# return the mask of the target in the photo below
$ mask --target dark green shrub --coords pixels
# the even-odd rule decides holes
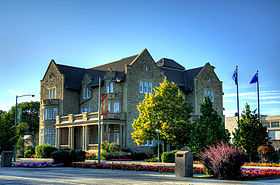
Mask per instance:
[[[30,158],[34,157],[35,152],[34,148],[30,147],[30,148],[25,149],[24,153],[24,157],[26,158]]]
[[[50,145],[44,144],[42,145],[40,145],[36,146],[35,151],[36,157],[39,158],[51,158],[51,154],[58,149],[56,149],[56,148]]]
[[[133,152],[131,155],[132,159],[135,160],[144,160],[148,158],[147,154],[143,152]]]
[[[81,162],[85,161],[86,157],[86,152],[81,150],[71,150],[70,153],[72,160],[72,162]]]
[[[209,147],[200,154],[202,162],[207,169],[209,173],[216,177],[220,179],[239,179],[241,175],[241,166],[244,164],[245,160],[245,155],[237,148],[227,144],[222,143]]]
[[[175,153],[178,151],[175,150],[173,151],[167,152],[163,152],[161,156],[161,161],[163,162],[170,163],[174,163],[175,161]]]
[[[63,163],[65,167],[66,166],[70,166],[72,162],[72,156],[70,155],[70,151],[68,150],[58,150],[52,153],[53,162],[56,163]]]
[[[109,152],[112,152],[110,153],[115,152],[119,152],[120,150],[120,145],[119,145],[115,143],[110,143],[109,146]]]
[[[145,162],[159,162],[159,161],[158,157],[151,157],[153,158],[145,159]]]

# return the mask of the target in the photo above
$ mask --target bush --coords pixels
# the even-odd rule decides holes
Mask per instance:
[[[107,141],[105,141],[103,142],[101,148],[102,146],[102,150],[103,150],[107,153],[115,152],[119,152],[120,150],[120,145],[119,145],[115,143],[110,143]]]
[[[85,154],[87,160],[97,160],[97,154],[94,152],[86,152],[86,156]]]
[[[151,157],[153,158],[145,159],[145,162],[159,162],[159,161],[158,157]]]
[[[66,166],[70,166],[72,162],[80,162],[85,161],[86,156],[86,152],[85,151],[77,150],[58,150],[54,152],[53,151],[52,156],[54,163],[62,163]]]
[[[163,152],[161,156],[161,161],[163,162],[170,163],[174,163],[175,161],[175,153],[178,151],[175,150],[173,151],[167,152]]]
[[[147,154],[143,152],[132,152],[131,155],[132,159],[135,160],[144,160],[148,158]]]
[[[72,157],[72,162],[80,162],[85,161],[86,157],[86,152],[81,150],[71,150],[70,153],[71,159]]]
[[[24,153],[24,157],[26,158],[30,158],[34,157],[35,152],[34,148],[30,147],[30,148],[25,149]]]
[[[237,179],[241,176],[241,172],[240,167],[244,164],[245,160],[245,155],[237,148],[227,144],[221,143],[219,143],[219,144],[211,146],[202,152],[200,156],[202,161],[202,162],[207,169],[209,173],[220,179]]]
[[[42,145],[40,145],[36,146],[35,151],[36,157],[39,158],[51,158],[51,154],[58,149],[56,149],[56,148],[50,145],[44,144]]]
[[[70,151],[68,150],[58,150],[52,153],[53,162],[56,163],[63,163],[65,167],[66,166],[70,166],[72,162],[72,157],[71,159]]]

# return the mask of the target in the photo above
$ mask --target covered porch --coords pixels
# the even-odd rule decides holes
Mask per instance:
[[[93,114],[91,119],[88,118],[88,114],[84,115],[82,114],[76,115],[70,115],[61,117],[57,117],[56,130],[56,148],[66,148],[86,151],[91,150],[97,150],[98,144],[98,119],[95,119]],[[100,125],[100,133],[101,143],[105,141],[118,144],[121,147],[125,147],[126,143],[125,142],[125,121],[118,119],[107,119],[101,116]],[[79,117],[83,119],[74,119]]]

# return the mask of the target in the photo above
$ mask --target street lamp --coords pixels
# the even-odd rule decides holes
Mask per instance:
[[[14,125],[16,129],[17,123],[17,113],[18,109],[17,111],[18,107],[18,98],[25,97],[35,97],[35,95],[33,94],[26,94],[22,95],[18,95],[20,96],[16,95],[15,113],[15,118]],[[16,145],[15,143],[14,150],[14,157],[13,155],[14,159],[14,162],[16,162]]]
[[[158,138],[157,137],[158,151],[158,162],[160,162],[160,148],[159,150],[160,146],[159,140],[160,136],[160,130],[158,129],[154,130],[156,131]]]

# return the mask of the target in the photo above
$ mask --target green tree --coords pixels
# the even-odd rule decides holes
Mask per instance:
[[[2,111],[0,115],[0,152],[4,150],[13,150],[13,148],[17,139],[16,136],[16,128],[13,121],[14,119],[14,115],[11,114],[11,112],[6,112]]]
[[[263,127],[255,111],[252,112],[249,105],[247,103],[245,106],[245,110],[242,112],[240,122],[239,120],[238,127],[235,129],[233,141],[234,145],[235,145],[243,149],[247,154],[249,158],[249,161],[256,160],[257,154],[257,150],[258,146],[265,144],[267,144],[268,140],[268,135],[265,127]]]
[[[214,109],[211,101],[208,96],[207,99],[206,97],[201,105],[201,115],[198,119],[193,122],[193,126],[191,134],[191,141],[189,147],[191,148],[194,153],[198,153],[204,148],[208,146],[221,141],[226,142],[230,141],[229,140],[229,132],[225,129],[223,120]]]
[[[157,130],[160,135],[160,140],[176,148],[179,148],[187,144],[189,140],[190,130],[191,125],[189,120],[191,111],[190,107],[187,103],[184,95],[182,91],[177,87],[175,83],[172,83],[165,79],[159,86],[155,88],[151,94],[146,94],[144,100],[137,106],[139,113],[138,117],[133,123],[133,128],[132,137],[136,144],[143,144],[145,140],[149,140],[156,139],[158,135]]]

